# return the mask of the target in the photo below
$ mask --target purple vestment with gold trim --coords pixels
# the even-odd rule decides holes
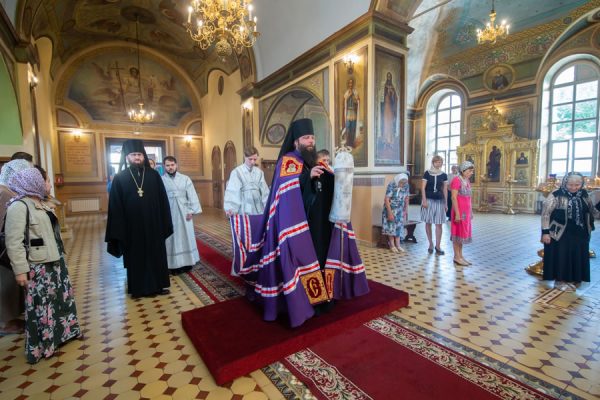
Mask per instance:
[[[274,321],[280,312],[287,312],[292,327],[298,326],[315,314],[312,305],[333,299],[347,299],[366,294],[369,290],[364,266],[359,254],[351,224],[334,223],[325,269],[321,269],[315,252],[304,208],[299,178],[304,164],[297,152],[290,152],[278,160],[270,195],[263,215],[234,215],[230,218],[234,252],[232,274],[239,276],[249,285],[248,298],[262,304],[264,320]]]

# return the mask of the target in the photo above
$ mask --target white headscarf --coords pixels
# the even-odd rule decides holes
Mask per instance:
[[[22,159],[16,159],[9,162],[3,165],[0,174],[0,184],[8,187],[10,178],[16,173],[22,170],[32,167],[31,163],[26,160]]]
[[[408,175],[405,173],[398,173],[394,178],[394,182],[398,185],[401,180],[407,180],[408,182]]]

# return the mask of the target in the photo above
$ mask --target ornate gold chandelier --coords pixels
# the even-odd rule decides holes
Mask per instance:
[[[223,58],[232,54],[232,48],[239,54],[246,47],[252,47],[260,33],[257,30],[257,16],[252,17],[253,6],[250,0],[192,0],[188,10],[188,18],[186,27],[193,40],[197,42],[200,48],[205,50],[216,41],[215,48],[219,57]]]
[[[477,38],[479,44],[488,43],[495,44],[498,38],[505,38],[509,33],[509,27],[504,19],[498,27],[495,23],[496,15],[494,4],[494,0],[492,0],[492,7],[490,15],[490,22],[488,22],[483,30],[477,28]]]
[[[138,84],[139,96],[139,102],[137,108],[132,105],[128,113],[130,121],[141,124],[148,123],[152,122],[154,118],[155,114],[153,111],[149,111],[144,108],[142,89],[141,85],[142,77],[140,65],[140,58],[139,41],[138,28],[139,18],[136,17],[136,33],[137,55]]]

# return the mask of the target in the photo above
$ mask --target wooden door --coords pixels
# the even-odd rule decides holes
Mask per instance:
[[[228,141],[225,146],[224,153],[224,176],[225,182],[228,182],[231,172],[235,168],[237,163],[236,158],[236,151],[235,146],[232,141]]]
[[[212,172],[213,200],[213,204],[215,208],[223,209],[223,190],[222,183],[223,185],[222,170],[222,159],[220,149],[218,146],[214,146],[212,152],[211,158]]]

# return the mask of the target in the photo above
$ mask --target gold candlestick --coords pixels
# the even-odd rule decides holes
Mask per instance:
[[[487,196],[487,183],[489,182],[489,178],[485,175],[480,176],[481,186],[481,192],[480,205],[477,211],[480,212],[489,212],[489,208]]]
[[[514,204],[513,193],[513,185],[518,181],[513,179],[512,179],[510,175],[508,175],[506,182],[508,185],[508,200],[507,209],[503,212],[506,214],[513,215],[517,213],[512,208]]]

